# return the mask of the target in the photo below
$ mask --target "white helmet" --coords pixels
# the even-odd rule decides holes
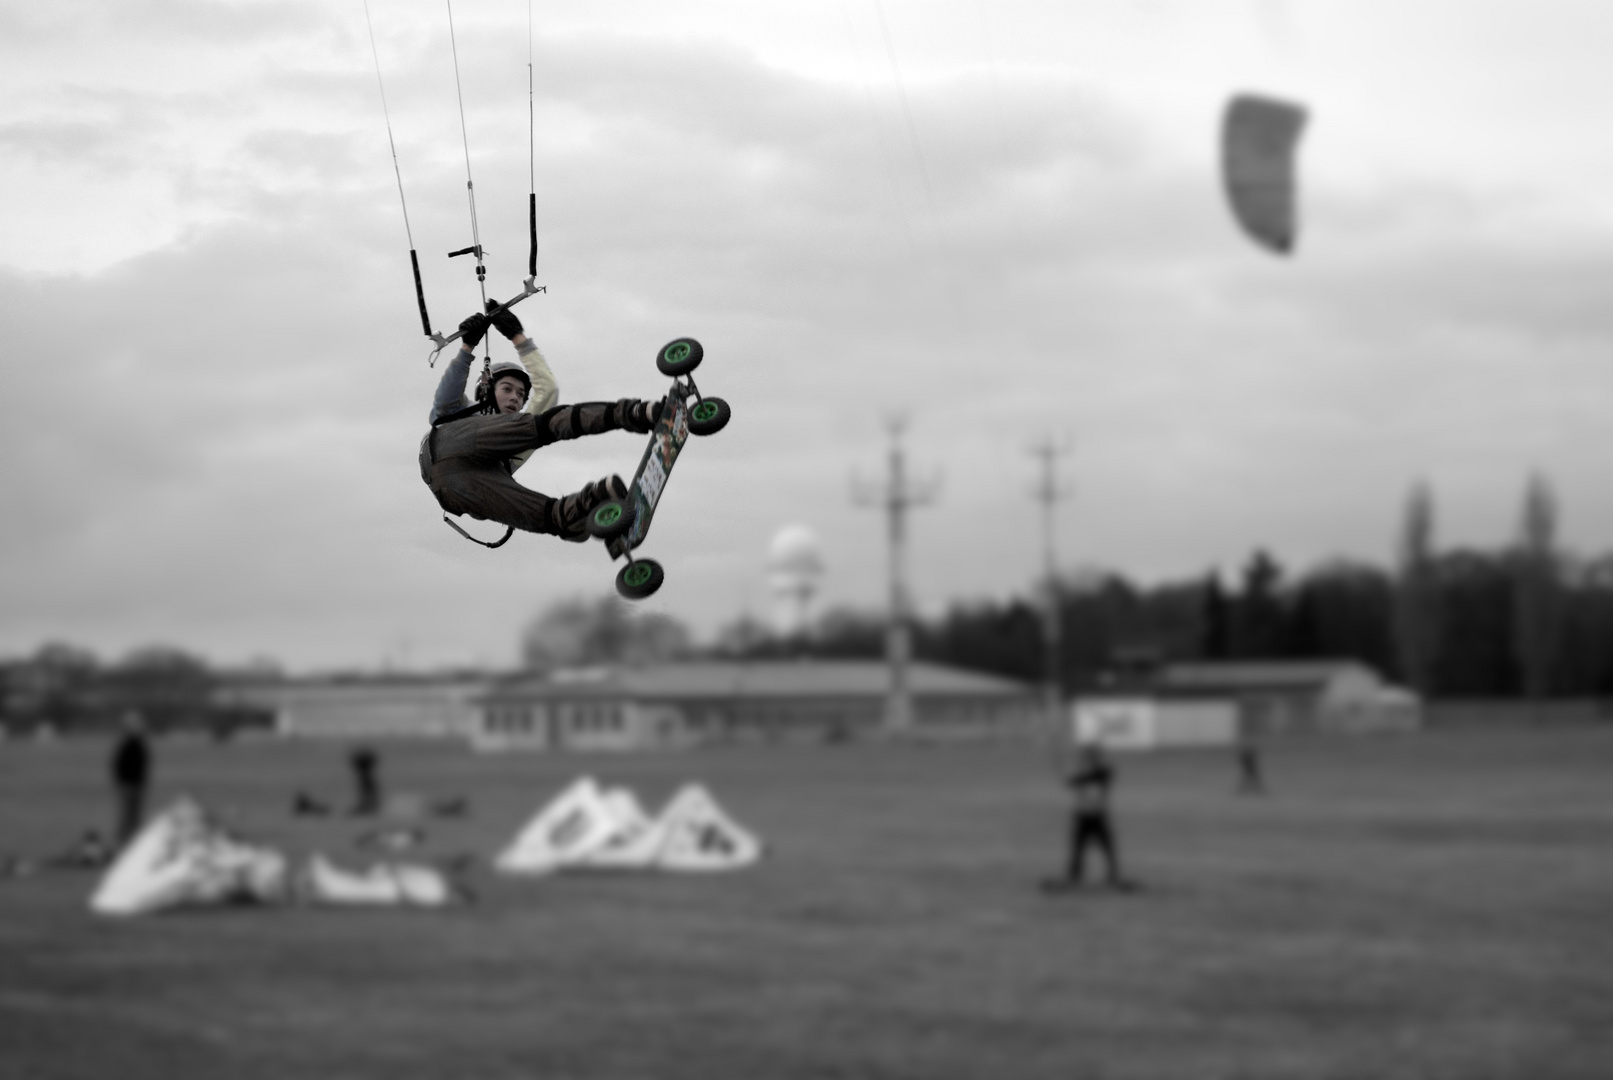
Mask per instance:
[[[522,363],[512,360],[502,360],[490,366],[487,384],[489,395],[493,386],[502,378],[508,376],[513,376],[519,379],[525,388],[526,394],[530,396],[532,381],[530,374]]]

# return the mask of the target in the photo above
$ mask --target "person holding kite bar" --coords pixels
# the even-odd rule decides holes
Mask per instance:
[[[446,513],[499,522],[508,528],[504,538],[487,546],[502,544],[515,529],[554,535],[573,542],[587,541],[586,517],[593,508],[608,499],[625,499],[629,491],[621,478],[614,474],[558,499],[520,485],[512,474],[538,449],[555,442],[620,430],[643,435],[651,431],[663,405],[638,399],[558,405],[558,385],[546,361],[512,312],[489,302],[489,314],[475,313],[460,324],[462,347],[442,375],[430,411],[431,430],[422,441],[419,460],[423,479]],[[463,395],[475,350],[491,326],[513,343],[520,358],[487,365],[473,400]]]

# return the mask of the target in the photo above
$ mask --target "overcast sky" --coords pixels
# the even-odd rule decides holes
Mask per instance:
[[[505,0],[454,4],[468,141],[492,293],[513,295],[525,273],[529,164],[540,204],[540,295],[517,310],[557,371],[563,401],[661,394],[655,349],[682,334],[706,344],[700,386],[731,401],[733,424],[681,458],[645,550],[666,565],[667,585],[648,605],[708,632],[745,610],[768,613],[767,541],[792,522],[823,538],[825,602],[875,606],[884,592],[884,523],[851,496],[884,469],[886,416],[906,414],[913,471],[940,484],[911,526],[913,591],[924,609],[1023,590],[1041,561],[1032,441],[1068,439],[1058,560],[1155,580],[1238,566],[1262,544],[1295,572],[1336,555],[1388,562],[1407,490],[1421,477],[1434,488],[1441,543],[1498,547],[1513,535],[1526,477],[1538,470],[1559,493],[1566,546],[1585,555],[1613,550],[1606,444],[1613,426],[1613,142],[1605,134],[1613,106],[1613,6],[1594,0],[770,0],[533,2]],[[8,347],[0,412],[0,655],[68,639],[114,659],[133,646],[169,642],[226,664],[271,655],[293,668],[514,662],[520,626],[554,599],[608,592],[615,568],[600,548],[523,535],[489,553],[446,528],[414,462],[436,376],[414,307],[405,230],[361,0],[0,0],[0,330]],[[372,0],[370,12],[432,320],[447,331],[478,303],[472,268],[444,254],[471,241],[447,8],[437,0]],[[1294,258],[1273,258],[1237,235],[1218,185],[1217,124],[1227,96],[1247,89],[1303,100],[1313,115],[1301,149],[1303,227]],[[543,450],[518,477],[553,494],[637,464],[642,439],[619,434]],[[528,41],[535,81],[535,154],[528,143]]]

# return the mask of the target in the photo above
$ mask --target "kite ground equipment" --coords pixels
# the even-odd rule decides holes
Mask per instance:
[[[1238,223],[1255,242],[1279,255],[1291,253],[1298,233],[1295,154],[1309,114],[1303,106],[1257,95],[1237,95],[1228,102],[1222,125],[1222,168],[1227,197]]]
[[[630,600],[642,599],[658,591],[664,580],[664,569],[654,559],[634,559],[632,552],[644,539],[674,463],[689,435],[706,436],[721,430],[730,420],[730,407],[720,398],[700,395],[691,374],[704,358],[701,344],[692,338],[680,338],[668,343],[657,353],[656,366],[661,373],[675,378],[625,501],[610,500],[597,506],[586,520],[589,533],[605,542],[612,559],[624,558],[628,561],[616,577],[617,593]]]

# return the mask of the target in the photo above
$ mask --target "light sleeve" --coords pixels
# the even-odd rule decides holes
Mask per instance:
[[[529,339],[516,349],[532,381],[531,391],[524,411],[537,415],[554,408],[558,400],[558,389],[556,380],[544,357],[535,344]],[[509,459],[509,466],[512,473],[524,464],[534,451],[526,450]]]

